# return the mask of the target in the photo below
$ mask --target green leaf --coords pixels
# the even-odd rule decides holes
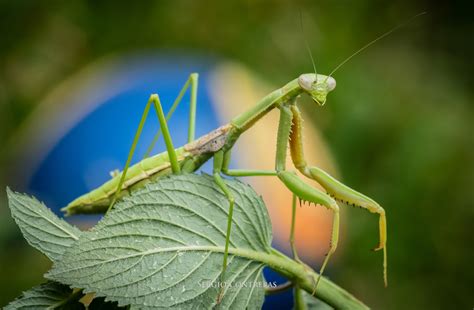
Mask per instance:
[[[227,284],[221,304],[222,308],[249,309],[260,309],[264,299],[264,281],[262,273],[263,263],[255,259],[261,253],[271,253],[271,226],[267,211],[261,198],[247,185],[234,180],[225,180],[235,197],[235,202],[228,267],[223,279],[220,283],[229,203],[211,176],[187,174],[167,177],[149,185],[116,204],[113,210],[90,231],[83,233],[74,247],[69,248],[60,261],[56,262],[46,277],[77,287],[84,288],[85,292],[96,292],[97,296],[106,296],[106,300],[118,301],[119,306],[130,305],[140,308],[167,308],[171,307],[186,308],[212,308],[220,291],[218,284]]]
[[[29,244],[40,251],[53,261],[58,260],[71,245],[78,240],[82,232],[77,228],[71,225],[59,218],[49,209],[45,205],[34,198],[26,195],[14,192],[7,188],[7,195],[12,216]]]
[[[22,309],[85,309],[84,305],[78,301],[83,295],[79,292],[75,292],[70,288],[68,286],[53,282],[46,282],[27,291],[4,308],[5,310]]]
[[[303,304],[304,302],[304,308],[302,309],[313,310],[330,310],[335,309],[313,296],[307,292],[300,289],[299,288],[302,299]]]

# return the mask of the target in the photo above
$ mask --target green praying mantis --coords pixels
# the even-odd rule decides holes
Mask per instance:
[[[340,213],[339,202],[365,209],[379,216],[379,242],[374,251],[383,250],[383,281],[387,287],[387,224],[385,211],[377,202],[342,183],[318,167],[307,164],[304,154],[302,116],[298,106],[298,99],[304,94],[309,95],[318,106],[323,106],[329,93],[335,89],[336,82],[332,75],[345,63],[365,49],[425,12],[422,12],[390,30],[362,47],[342,62],[328,75],[318,74],[311,53],[309,53],[314,69],[314,73],[303,74],[266,96],[251,108],[237,116],[228,123],[195,140],[195,127],[198,81],[198,73],[192,73],[182,88],[167,114],[165,116],[158,94],[152,94],[145,107],[139,124],[123,171],[113,173],[112,179],[88,193],[76,199],[62,209],[68,215],[84,213],[104,213],[111,209],[118,199],[154,180],[173,174],[192,173],[198,170],[208,160],[213,159],[213,176],[216,183],[228,199],[229,205],[222,273],[226,271],[234,205],[234,197],[224,181],[222,175],[237,177],[259,176],[276,177],[293,193],[290,243],[295,259],[303,264],[298,258],[294,242],[295,219],[297,199],[326,207],[333,212],[333,223],[329,250],[321,266],[318,277],[315,281],[315,290],[330,258],[337,248],[339,236]],[[274,170],[230,169],[232,148],[240,136],[274,108],[280,111]],[[167,123],[189,89],[190,91],[190,106],[188,130],[188,143],[181,147],[175,149]],[[151,106],[155,109],[160,127],[145,155],[145,159],[132,166],[130,164]],[[308,184],[293,171],[287,170],[286,163],[288,146],[294,167],[307,178],[320,184],[325,192]],[[156,142],[162,134],[165,142],[166,151],[156,155],[148,157]]]
[[[63,209],[67,214],[90,213],[104,213],[113,206],[116,200],[130,191],[141,187],[152,179],[158,179],[171,174],[188,173],[194,172],[213,157],[213,176],[216,183],[229,200],[229,212],[223,261],[223,274],[226,269],[234,203],[234,198],[223,179],[222,175],[237,177],[250,176],[277,176],[295,197],[307,202],[321,205],[333,211],[334,215],[330,247],[320,270],[320,277],[338,244],[340,219],[338,201],[364,208],[379,215],[380,240],[375,250],[384,249],[384,280],[387,284],[386,269],[386,222],[385,211],[375,201],[343,184],[318,167],[308,165],[305,160],[302,139],[302,116],[297,104],[301,94],[307,94],[320,106],[325,105],[327,94],[336,88],[336,80],[330,76],[311,73],[302,75],[266,96],[251,109],[239,115],[226,124],[195,140],[194,135],[195,130],[196,104],[198,81],[198,73],[193,73],[189,77],[167,115],[164,114],[159,96],[152,93],[147,103],[133,141],[123,172],[117,174],[109,181],[92,191],[76,199]],[[275,170],[255,170],[229,169],[232,149],[239,137],[274,108],[280,110],[275,163]],[[155,109],[160,126],[159,136],[162,132],[167,151],[147,158],[130,167],[130,164],[151,106]],[[166,122],[177,107],[189,87],[191,94],[188,139],[188,143],[180,148],[175,148]],[[325,193],[305,182],[292,171],[287,170],[285,161],[289,144],[294,165],[305,177],[317,181],[328,193]],[[292,209],[296,209],[296,199],[293,199]],[[294,250],[294,238],[291,238],[291,245]],[[293,236],[294,226],[291,233]]]

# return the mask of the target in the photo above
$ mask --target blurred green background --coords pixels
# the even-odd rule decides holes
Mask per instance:
[[[273,85],[282,85],[302,73],[312,71],[299,23],[299,10],[302,11],[306,37],[314,54],[318,71],[326,74],[346,57],[367,42],[419,12],[429,12],[373,46],[351,61],[334,75],[339,85],[322,110],[306,111],[323,134],[334,156],[345,182],[376,198],[387,210],[389,229],[389,287],[384,290],[380,274],[372,271],[380,268],[380,255],[370,255],[367,250],[376,244],[377,221],[358,210],[346,208],[345,249],[334,267],[340,271],[332,279],[375,309],[471,309],[474,304],[473,240],[474,198],[473,58],[474,53],[472,9],[467,2],[432,3],[427,1],[367,1],[147,1],[139,5],[114,1],[0,1],[0,165],[5,165],[9,138],[44,95],[64,79],[100,57],[149,48],[178,49],[214,55],[243,63]],[[4,305],[22,291],[39,282],[49,263],[39,254],[26,246],[2,202],[0,212],[0,305]],[[6,185],[11,177],[0,172],[0,184]]]

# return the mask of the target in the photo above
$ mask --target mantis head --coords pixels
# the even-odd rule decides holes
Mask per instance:
[[[336,86],[336,82],[334,77],[317,74],[311,73],[309,74],[303,74],[299,76],[298,81],[299,85],[305,92],[309,94],[318,105],[322,106],[325,104],[327,95],[330,91],[334,90]]]

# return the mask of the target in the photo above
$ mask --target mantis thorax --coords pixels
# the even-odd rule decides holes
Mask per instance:
[[[194,155],[209,153],[214,153],[220,150],[225,144],[230,131],[233,127],[229,123],[216,129],[194,141],[184,146],[184,149]]]

